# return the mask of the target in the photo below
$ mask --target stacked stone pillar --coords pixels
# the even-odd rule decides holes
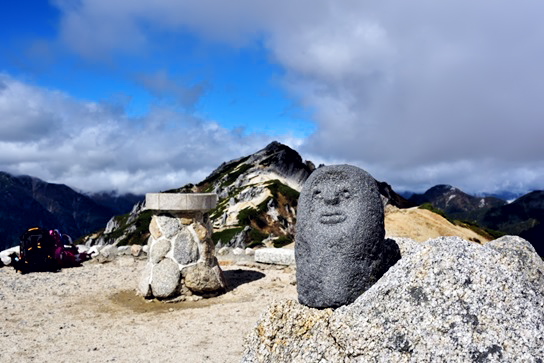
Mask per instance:
[[[217,195],[208,193],[194,194],[170,193],[148,193],[146,197],[146,209],[152,210],[154,214],[150,223],[149,254],[148,261],[142,274],[139,286],[139,293],[146,298],[171,299],[184,295],[212,295],[223,292],[227,285],[215,255],[214,245],[211,239],[211,228],[208,212],[217,205]]]

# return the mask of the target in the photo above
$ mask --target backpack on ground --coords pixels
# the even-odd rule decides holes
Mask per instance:
[[[37,227],[31,228],[21,235],[20,240],[20,259],[16,269],[22,273],[32,272],[55,271],[59,271],[59,266],[54,257],[56,246],[56,242],[47,230]]]

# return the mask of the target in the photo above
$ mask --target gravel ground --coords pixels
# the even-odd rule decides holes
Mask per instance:
[[[82,267],[64,269],[57,273],[33,273],[25,275],[18,274],[9,266],[0,269],[0,362],[240,362],[244,338],[254,326],[262,311],[275,299],[296,298],[294,268],[257,264],[246,261],[235,262],[227,260],[220,262],[231,289],[220,297],[174,303],[147,301],[136,295],[136,287],[146,260],[138,260],[130,256],[123,256],[110,263],[100,264],[93,261],[86,262]]]

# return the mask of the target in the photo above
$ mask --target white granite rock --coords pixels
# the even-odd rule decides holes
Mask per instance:
[[[150,297],[152,296],[151,283],[154,264],[150,262],[148,262],[145,267],[141,276],[138,287],[138,293],[145,298]]]
[[[112,245],[108,245],[100,249],[99,255],[103,258],[108,261],[111,261],[117,257],[118,253],[118,249],[116,246]]]
[[[180,222],[178,218],[174,218],[169,215],[158,215],[153,217],[158,225],[162,234],[165,238],[169,239],[173,237],[177,234],[180,229]]]
[[[79,244],[75,247],[77,247],[79,253],[85,252],[89,252],[90,247],[87,246],[82,244]]]
[[[245,252],[245,250],[239,247],[236,247],[232,249],[232,253],[235,255],[243,255]]]
[[[131,254],[130,247],[131,246],[119,246],[118,249],[118,255],[129,255]]]
[[[227,255],[231,252],[231,248],[226,246],[223,247],[222,247],[217,251],[217,255],[218,255],[222,256]]]
[[[135,244],[131,246],[131,251],[132,256],[137,257],[139,257],[142,252],[142,246],[140,245]]]
[[[254,250],[251,248],[247,248],[244,250],[246,255],[251,256],[255,255],[255,250]]]
[[[224,289],[226,287],[226,283],[220,269],[219,269],[217,265],[217,269],[211,268],[203,263],[199,262],[182,270],[185,284],[192,292],[199,293],[203,293],[216,291]]]
[[[167,298],[173,295],[176,291],[178,287],[180,279],[180,272],[178,264],[169,258],[165,258],[157,264],[153,266],[152,274],[151,289],[154,297],[161,298]]]
[[[156,241],[152,245],[150,249],[150,253],[149,258],[152,263],[156,264],[160,262],[166,255],[170,250],[171,246],[171,244],[170,240],[163,238]]]
[[[93,245],[95,246],[91,246],[88,250],[89,255],[90,254],[97,255],[99,254],[102,248],[104,248],[104,245]]]
[[[483,246],[454,237],[443,237],[423,243],[402,258],[374,285],[351,304],[335,309],[318,310],[306,307],[294,301],[280,301],[270,306],[247,339],[243,362],[445,362],[542,362],[544,358],[544,263],[528,242],[518,237],[507,236]]]
[[[294,250],[290,249],[274,248],[260,248],[255,251],[255,261],[261,263],[283,265],[295,265],[295,257]]]
[[[20,250],[19,246],[15,246],[8,249],[4,250],[0,252],[0,258],[5,265],[9,265],[11,263],[11,259],[9,256],[10,254],[15,253],[19,256]]]

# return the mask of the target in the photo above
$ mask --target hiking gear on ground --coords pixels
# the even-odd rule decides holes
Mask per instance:
[[[49,233],[48,231],[38,227],[34,227],[26,231],[20,238],[20,260],[16,269],[22,273],[45,271],[59,271],[59,266],[55,258],[56,241]]]

